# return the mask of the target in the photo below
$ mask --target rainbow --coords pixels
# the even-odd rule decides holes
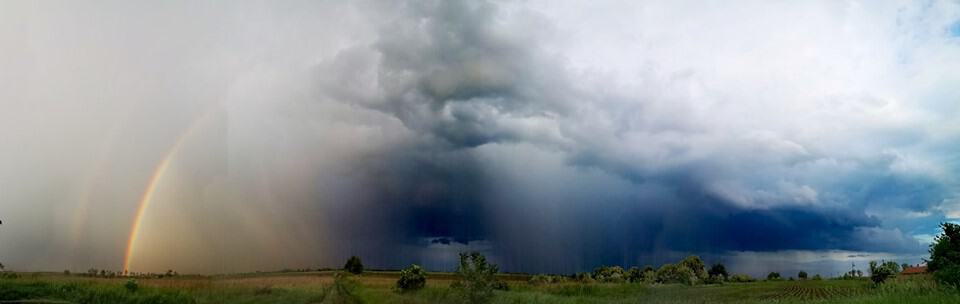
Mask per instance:
[[[149,179],[144,192],[140,198],[136,214],[128,238],[123,263],[123,272],[129,271],[133,260],[133,255],[135,251],[139,233],[141,229],[144,216],[150,205],[155,195],[160,184],[169,170],[171,164],[183,145],[190,136],[213,111],[212,109],[205,112],[198,118],[178,137],[176,141],[165,154],[153,171]]]

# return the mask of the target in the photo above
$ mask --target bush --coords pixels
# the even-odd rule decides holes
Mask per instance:
[[[662,283],[681,283],[691,285],[695,284],[697,280],[696,275],[690,268],[685,267],[675,264],[666,264],[656,271],[657,282]]]
[[[460,262],[456,274],[459,279],[450,286],[460,294],[465,302],[473,304],[478,303],[487,303],[491,301],[494,295],[493,290],[506,287],[502,282],[498,282],[495,276],[498,271],[497,265],[489,264],[484,256],[477,252],[470,253],[460,253]]]
[[[820,274],[816,274],[812,279],[812,280],[816,280],[817,281],[822,280],[822,278]]]
[[[704,281],[705,284],[723,284],[726,278],[721,275],[711,275],[706,279]]]
[[[425,273],[421,267],[415,264],[400,271],[400,276],[396,284],[396,289],[401,292],[413,291],[421,289],[425,286],[426,278]]]
[[[927,270],[934,273],[934,277],[939,281],[948,285],[956,286],[960,286],[960,225],[952,223],[941,223],[942,233],[938,235],[929,250],[930,254],[930,259],[927,263]]]
[[[656,273],[655,271],[651,269],[652,270],[645,270],[642,275],[642,280],[644,283],[651,284],[656,282],[657,280]]]
[[[561,276],[549,275],[543,274],[539,274],[531,277],[528,281],[529,284],[537,286],[540,285],[553,284],[566,282],[566,278]]]
[[[626,274],[626,278],[628,282],[635,283],[641,282],[643,279],[643,275],[640,269],[639,268],[634,266],[634,267],[629,268],[629,269]]]
[[[344,270],[353,274],[362,274],[364,268],[362,263],[359,257],[355,256],[351,256],[347,261],[344,267]]]
[[[593,278],[598,281],[608,283],[623,283],[626,279],[626,274],[622,267],[618,266],[602,266],[595,269],[593,274]]]
[[[797,277],[801,280],[806,280],[808,278],[808,274],[804,271],[800,271]]]
[[[699,281],[706,279],[708,275],[706,271],[704,262],[700,258],[700,257],[695,255],[691,255],[686,258],[679,263],[680,266],[690,269],[694,274],[695,279]]]
[[[728,280],[730,282],[736,282],[740,283],[753,282],[755,281],[755,279],[748,275],[744,274],[736,274],[731,276]]]
[[[723,264],[718,263],[713,265],[712,265],[708,273],[709,276],[716,276],[721,277],[725,279],[725,278],[729,277],[729,275]]]
[[[782,279],[781,275],[777,272],[770,272],[767,277],[767,280],[774,281],[782,280]]]
[[[899,265],[894,262],[879,263],[879,264],[875,261],[869,261],[869,267],[871,275],[871,280],[876,284],[880,284],[884,283],[887,279],[896,275],[899,271]]]
[[[130,279],[125,282],[124,287],[130,292],[136,292],[139,288],[139,286],[136,280],[132,279]]]

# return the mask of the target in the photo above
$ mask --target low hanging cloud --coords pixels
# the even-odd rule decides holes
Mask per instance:
[[[25,77],[0,76],[0,81],[18,89],[0,91],[5,139],[0,183],[4,216],[36,220],[7,239],[23,245],[0,252],[24,267],[110,267],[119,258],[142,187],[170,144],[186,137],[145,225],[140,259],[144,268],[218,272],[337,264],[348,255],[359,254],[373,267],[397,267],[414,262],[441,269],[454,264],[437,256],[461,250],[482,250],[509,271],[572,272],[604,264],[658,264],[688,253],[745,261],[743,252],[869,252],[914,258],[926,248],[914,235],[932,235],[939,220],[956,217],[958,157],[960,94],[951,87],[960,80],[960,38],[950,29],[960,18],[960,6],[949,2],[861,5],[851,2],[757,3],[732,6],[697,3],[591,3],[451,1],[369,2],[346,3],[230,4],[221,9],[184,2],[160,6],[158,15],[120,4],[55,12],[10,2],[3,19],[37,26],[4,28],[0,49],[35,59],[0,59]],[[66,233],[35,234],[72,217],[52,210],[78,210],[87,205],[102,227],[77,224],[84,237]],[[54,253],[69,247],[79,254],[64,258]],[[62,187],[61,192],[41,193],[35,187]],[[50,252],[44,259],[31,258],[27,251]],[[83,159],[66,157],[66,150],[83,152]],[[89,109],[66,114],[58,109]],[[162,17],[182,16],[176,24]],[[199,125],[194,117],[212,117]]]

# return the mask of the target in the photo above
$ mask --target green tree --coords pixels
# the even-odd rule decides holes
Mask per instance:
[[[396,289],[401,292],[417,290],[421,289],[425,286],[426,278],[425,273],[421,267],[415,264],[400,271],[400,277],[396,284]]]
[[[767,277],[767,280],[782,280],[781,275],[777,272],[770,272]]]
[[[344,269],[345,270],[353,274],[359,274],[363,273],[364,267],[360,258],[356,256],[351,256],[345,264]]]
[[[688,268],[693,272],[697,280],[702,280],[706,279],[708,275],[705,267],[705,263],[701,260],[699,256],[691,255],[686,258],[680,262],[680,266]]]
[[[472,304],[483,303],[487,303],[491,301],[494,295],[493,291],[497,287],[503,284],[497,281],[496,276],[498,269],[497,265],[488,263],[485,257],[478,252],[473,252],[469,253],[460,253],[460,262],[456,272],[457,280],[450,286],[460,294],[465,302]]]
[[[641,271],[638,267],[634,266],[629,268],[626,275],[628,282],[635,283],[641,282],[643,278],[643,275]]]
[[[714,264],[713,264],[708,272],[708,275],[712,277],[713,276],[717,276],[725,278],[729,277],[729,275],[723,264],[718,263]]]
[[[808,277],[808,273],[807,273],[804,271],[800,271],[798,274],[798,278],[801,280],[806,280]]]
[[[681,283],[691,285],[695,284],[697,281],[696,275],[690,268],[682,266],[678,264],[664,264],[657,270],[656,274],[657,282],[662,283]]]
[[[891,263],[878,263],[875,261],[869,261],[869,269],[871,274],[870,279],[876,284],[880,284],[885,282],[889,278],[895,275],[898,272],[894,269],[899,267],[895,262]]]
[[[941,223],[942,232],[935,239],[929,250],[930,258],[927,262],[927,270],[933,273],[935,278],[944,283],[955,286],[960,286],[960,225],[952,223]]]

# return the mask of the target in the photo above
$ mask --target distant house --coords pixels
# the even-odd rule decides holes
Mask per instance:
[[[905,267],[901,273],[903,275],[914,275],[926,273],[927,267],[925,266],[916,266],[912,267]]]

